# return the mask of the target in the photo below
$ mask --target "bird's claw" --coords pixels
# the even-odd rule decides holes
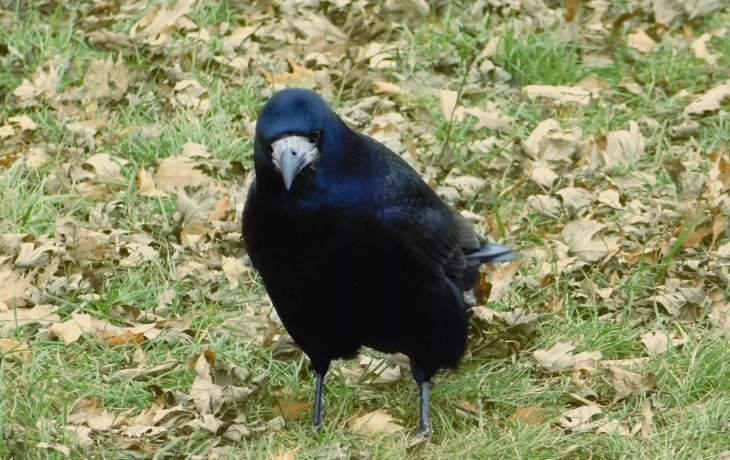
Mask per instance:
[[[429,429],[424,430],[420,428],[417,432],[413,433],[408,436],[408,445],[405,451],[409,454],[413,454],[422,448],[427,442],[431,434],[431,430]]]
[[[419,427],[418,431],[414,432],[409,435],[409,439],[413,439],[413,440],[425,438],[429,438],[431,434],[431,430],[430,427]]]

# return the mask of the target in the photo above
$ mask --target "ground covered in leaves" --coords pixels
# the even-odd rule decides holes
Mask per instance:
[[[459,208],[485,235],[518,248],[525,257],[502,267],[485,268],[467,356],[460,370],[440,374],[432,393],[435,435],[412,454],[426,458],[730,459],[730,156],[729,152],[730,51],[728,2],[487,0],[459,2],[413,0],[125,1],[102,0],[69,2],[0,0],[0,458],[359,459],[403,458],[417,421],[417,391],[403,356],[383,356],[366,350],[356,361],[337,363],[327,379],[325,428],[316,436],[310,428],[313,381],[305,360],[282,328],[240,242],[240,215],[252,174],[252,135],[257,112],[275,88],[303,85],[323,93],[349,125],[382,141],[409,161],[445,199]]]

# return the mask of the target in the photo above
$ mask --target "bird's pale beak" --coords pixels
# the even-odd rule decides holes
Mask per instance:
[[[303,156],[296,153],[290,150],[290,151],[283,152],[281,160],[281,171],[284,184],[286,189],[289,190],[295,178],[298,174],[306,165],[303,160]]]
[[[272,159],[275,165],[281,172],[285,188],[289,191],[296,176],[307,166],[318,158],[319,154],[317,147],[304,136],[290,136],[277,141],[272,144]]]

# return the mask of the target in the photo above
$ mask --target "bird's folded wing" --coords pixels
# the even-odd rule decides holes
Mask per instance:
[[[378,218],[388,231],[395,232],[406,245],[414,258],[430,269],[444,274],[451,279],[460,279],[467,264],[466,254],[479,250],[483,245],[472,225],[454,208],[443,201],[403,159],[382,144],[365,135],[357,135],[370,155],[369,166],[383,173],[377,185],[378,205],[380,212]]]
[[[436,272],[441,273],[450,278],[457,279],[461,278],[463,271],[467,265],[466,253],[479,249],[480,245],[475,232],[468,221],[452,208],[444,203],[434,202],[428,203],[424,202],[420,204],[415,203],[407,204],[395,204],[384,207],[382,214],[382,221],[389,231],[397,233],[398,237],[403,241],[415,259]]]

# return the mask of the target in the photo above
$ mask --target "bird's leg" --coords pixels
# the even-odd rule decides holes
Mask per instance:
[[[324,374],[316,373],[316,379],[315,394],[314,411],[313,426],[315,430],[319,431],[321,429],[322,421],[322,398],[323,386]]]
[[[420,384],[420,419],[418,432],[418,436],[424,438],[430,436],[431,432],[429,409],[429,404],[430,382],[427,381]]]
[[[431,428],[429,410],[430,378],[431,376],[419,367],[412,363],[412,371],[414,378],[420,387],[420,417],[419,428],[416,437],[419,438],[427,438],[431,433]]]
[[[315,396],[314,407],[313,428],[317,431],[321,430],[322,420],[322,398],[324,378],[327,372],[329,365],[329,361],[324,364],[320,363],[314,364],[315,376]]]

